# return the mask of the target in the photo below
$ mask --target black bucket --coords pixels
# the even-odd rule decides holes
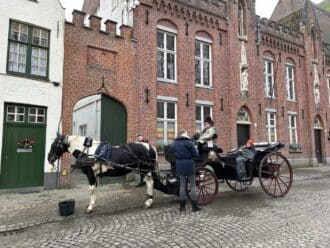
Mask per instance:
[[[68,216],[73,214],[74,212],[75,203],[74,199],[71,199],[67,200],[59,202],[59,210],[60,216]]]

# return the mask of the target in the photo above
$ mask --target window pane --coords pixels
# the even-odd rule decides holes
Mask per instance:
[[[164,118],[164,103],[162,102],[157,102],[157,118]]]
[[[175,39],[173,35],[171,35],[167,34],[166,37],[167,42],[166,45],[167,46],[166,49],[171,51],[175,51]]]
[[[31,123],[35,123],[36,121],[36,116],[34,115],[30,115],[28,119],[29,122]]]
[[[201,48],[200,50],[201,43],[197,41],[195,43],[195,56],[197,57],[201,57]]]
[[[175,80],[175,55],[173,54],[167,54],[167,79]]]
[[[30,107],[29,110],[29,114],[31,115],[35,115],[36,113],[36,108],[32,107]]]
[[[164,145],[164,122],[158,121],[157,122],[157,146],[162,145]]]
[[[210,84],[210,71],[209,64],[210,66],[209,61],[208,63],[207,61],[203,63],[203,82],[204,80],[203,84],[207,86],[211,85]]]
[[[17,107],[17,113],[22,114],[24,114],[25,110],[25,108],[23,107]]]
[[[167,118],[170,119],[175,119],[175,104],[173,103],[167,103]]]
[[[157,47],[160,48],[164,48],[164,33],[158,32],[157,33]]]
[[[7,117],[7,121],[15,121],[15,115],[13,114],[9,114],[8,112]]]
[[[38,112],[37,110],[38,115],[45,115],[45,109],[41,108],[38,108]]]
[[[33,28],[33,34],[32,43],[36,45],[45,46],[43,47],[48,47],[48,32],[39,28]]]
[[[201,85],[201,65],[200,60],[195,60],[195,84]]]
[[[204,119],[207,117],[211,117],[211,108],[207,106],[204,106]]]
[[[157,54],[157,77],[160,78],[164,78],[164,52],[162,52],[158,51]]]
[[[202,121],[201,110],[201,106],[196,106],[196,120],[198,121]]]
[[[8,106],[7,108],[7,112],[10,113],[15,113],[15,107],[13,106]]]
[[[210,48],[209,50],[210,46],[207,44],[203,44],[203,58],[208,59],[210,58]]]
[[[16,22],[12,22],[11,25],[10,39],[11,39],[23,42],[27,42],[28,38],[28,29],[27,25],[18,23]]]
[[[31,64],[31,74],[41,76],[46,76],[47,68],[47,50],[33,47],[32,49]]]
[[[37,118],[37,122],[40,123],[44,123],[45,118],[43,117],[45,116],[38,116]]]
[[[202,129],[202,123],[198,122],[196,124],[196,133],[201,133]]]
[[[24,122],[24,115],[17,115],[17,122]]]
[[[172,143],[174,138],[175,138],[175,122],[168,122],[167,125],[167,134],[168,144],[171,144]]]
[[[9,52],[9,71],[25,73],[26,69],[26,54],[27,46],[22,44],[11,42],[10,41]]]

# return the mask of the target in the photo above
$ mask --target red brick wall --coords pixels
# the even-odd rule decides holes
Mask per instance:
[[[65,24],[65,50],[64,73],[63,96],[63,134],[72,134],[72,123],[73,109],[75,105],[79,100],[88,96],[100,93],[106,94],[120,102],[124,105],[127,111],[128,123],[128,140],[134,140],[136,132],[136,110],[137,94],[135,58],[136,48],[135,50],[136,42],[131,39],[131,28],[124,26],[121,27],[122,36],[116,36],[114,30],[114,23],[108,21],[107,32],[100,31],[100,18],[92,16],[90,20],[91,23],[90,28],[83,26],[84,13],[75,10],[73,17],[73,22]],[[69,183],[69,177],[61,176],[61,185],[65,185]],[[69,163],[68,159],[63,162],[62,170],[69,170]],[[104,89],[101,86],[104,78]]]

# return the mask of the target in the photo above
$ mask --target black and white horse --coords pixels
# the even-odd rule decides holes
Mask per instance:
[[[164,188],[157,178],[158,167],[157,160],[157,154],[155,148],[147,143],[136,142],[123,145],[119,147],[112,147],[111,153],[111,157],[109,161],[105,161],[101,159],[94,158],[88,160],[88,155],[94,155],[99,143],[94,141],[90,147],[86,148],[86,137],[78,136],[72,136],[58,135],[51,146],[50,152],[48,154],[48,162],[54,166],[54,162],[59,159],[66,151],[72,154],[77,158],[84,161],[83,159],[86,158],[86,163],[82,162],[80,167],[89,180],[90,201],[86,211],[88,213],[92,213],[95,209],[97,178],[99,176],[120,176],[125,175],[132,171],[137,170],[145,175],[146,189],[147,198],[145,201],[145,208],[149,208],[153,202],[153,198],[154,178],[157,181],[158,189],[164,192]]]

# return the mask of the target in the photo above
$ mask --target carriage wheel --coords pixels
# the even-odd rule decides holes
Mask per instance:
[[[207,205],[213,201],[216,196],[218,192],[218,186],[219,186],[217,177],[216,176],[210,169],[206,168],[197,168],[196,171],[196,178],[195,176],[196,183],[195,181],[196,189],[197,201],[199,205]],[[191,199],[191,187],[189,183],[187,183],[186,191],[187,193],[188,198]]]
[[[274,152],[275,153],[270,153],[265,156],[262,160],[260,164],[259,171],[259,180],[262,187],[265,192],[269,195],[275,198],[282,197],[287,194],[290,189],[292,185],[293,177],[292,167],[286,157],[280,153]]]
[[[226,182],[228,186],[232,189],[237,192],[242,192],[246,190],[252,185],[253,179],[253,178],[245,183],[247,183],[247,185],[244,185],[243,182],[242,182],[235,180],[226,179]]]

